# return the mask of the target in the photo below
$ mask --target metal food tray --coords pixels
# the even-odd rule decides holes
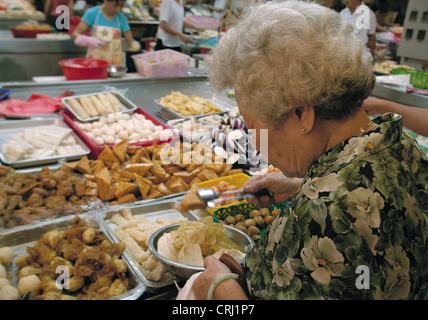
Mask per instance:
[[[104,220],[105,228],[108,232],[114,241],[119,242],[119,240],[113,232],[116,229],[117,225],[110,221],[110,220],[114,214],[119,212],[126,206],[130,208],[132,215],[142,215],[149,220],[153,221],[158,218],[169,219],[181,218],[182,217],[192,221],[196,221],[209,213],[203,210],[190,210],[181,214],[179,210],[181,198],[168,201],[159,201],[151,204],[141,205],[132,204],[128,206],[126,204],[112,208],[104,212]],[[140,268],[139,263],[135,261],[125,249],[124,254],[127,258],[139,277],[141,282],[145,285],[148,291],[155,291],[159,289],[170,285],[174,283],[174,279],[156,282],[147,279],[144,275]]]
[[[25,168],[35,166],[40,166],[59,162],[62,159],[66,161],[72,161],[81,159],[83,156],[87,155],[91,152],[83,141],[72,131],[71,133],[76,141],[85,151],[81,153],[62,155],[58,155],[37,159],[28,159],[12,161],[8,160],[0,148],[0,158],[1,162],[14,168]],[[9,142],[9,136],[22,132],[24,129],[48,125],[56,125],[70,128],[60,119],[54,118],[46,119],[18,120],[9,120],[2,123],[0,129],[0,146]]]
[[[198,142],[202,137],[211,135],[211,130],[216,128],[216,126],[210,123],[200,121],[200,118],[196,117],[189,117],[191,118],[174,119],[168,121],[167,124],[172,127],[173,127],[173,129],[178,131],[183,140],[191,142]],[[207,130],[199,132],[195,132],[191,131],[189,135],[187,131],[184,131],[176,126],[178,123],[190,120],[190,119],[195,119],[202,124],[207,125],[212,128],[209,130]]]
[[[82,122],[87,122],[99,119],[110,114],[120,113],[131,113],[138,107],[118,91],[104,91],[102,92],[98,92],[86,94],[70,96],[62,98],[62,101],[66,107],[75,117],[77,119]],[[106,114],[106,115],[86,118],[86,119],[81,118],[68,103],[67,100],[74,98],[79,98],[83,96],[89,96],[101,94],[106,94],[108,93],[113,94],[119,101],[121,105],[121,111]]]
[[[16,265],[16,262],[19,257],[24,254],[28,254],[26,250],[27,246],[33,246],[46,232],[54,230],[62,230],[71,227],[75,217],[74,215],[37,223],[32,225],[15,227],[0,232],[0,248],[5,247],[11,247],[15,255],[11,263],[7,268],[11,277],[11,285],[17,287],[19,269]],[[129,282],[132,288],[128,291],[120,295],[108,299],[111,300],[136,300],[144,293],[146,288],[141,282],[135,271],[126,258],[122,254],[122,257],[126,263],[128,268],[128,274]],[[103,224],[98,222],[95,218],[89,216],[89,213],[78,215],[82,220],[83,223],[99,230],[105,234],[111,243],[115,243],[107,231],[103,229]]]
[[[229,111],[237,105],[231,100],[226,101],[220,97],[214,96],[198,95],[198,96],[214,103],[218,108],[222,109],[222,111],[211,113],[202,114],[190,116],[184,116],[173,110],[168,108],[159,102],[162,99],[155,99],[154,101],[160,108],[161,106],[161,110],[158,115],[167,120],[195,117],[197,118],[200,117],[213,114],[222,114]]]

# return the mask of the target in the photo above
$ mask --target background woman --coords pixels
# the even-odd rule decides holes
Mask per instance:
[[[270,173],[252,178],[244,186],[244,190],[251,194],[265,187],[274,194],[273,199],[266,197],[251,202],[262,205],[289,200],[289,205],[274,221],[246,257],[244,265],[250,298],[263,299],[424,299],[428,285],[427,213],[428,209],[428,159],[414,140],[402,133],[402,118],[385,115],[371,120],[361,106],[372,90],[375,81],[372,71],[372,58],[370,52],[353,34],[353,25],[340,20],[339,14],[325,7],[309,2],[289,0],[281,3],[268,3],[251,7],[245,10],[237,25],[222,37],[207,62],[210,81],[218,89],[233,88],[240,111],[248,128],[255,131],[268,130],[268,141],[258,142],[268,144],[268,151],[263,157],[284,173]],[[213,299],[246,299],[245,292],[234,279],[229,278],[217,284],[230,270],[216,258],[208,257],[205,261],[206,270],[194,281],[193,288],[197,298],[206,299],[210,287],[215,283]],[[364,269],[367,281],[357,281]]]
[[[141,47],[140,43],[133,38],[127,18],[121,11],[126,2],[123,0],[104,0],[103,4],[89,9],[85,12],[81,20],[74,31],[72,35],[75,44],[81,46],[88,47],[86,58],[106,60],[115,65],[125,65],[125,55],[122,46],[122,33],[127,43],[130,51],[135,52],[139,51]],[[83,35],[90,28],[92,36]]]

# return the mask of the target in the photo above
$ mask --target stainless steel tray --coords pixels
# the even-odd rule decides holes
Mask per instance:
[[[52,230],[60,230],[68,228],[72,226],[75,215],[55,219],[31,225],[12,228],[0,232],[0,248],[6,246],[11,247],[15,254],[14,258],[8,269],[10,273],[12,285],[17,286],[18,278],[18,268],[16,265],[16,261],[22,254],[27,254],[26,249],[29,246],[33,246],[40,238],[45,233]],[[122,256],[128,267],[128,275],[132,289],[120,295],[111,298],[108,300],[134,300],[139,298],[144,293],[146,288],[141,282],[135,271],[125,256]],[[103,232],[112,243],[114,243],[109,234],[104,229],[103,223],[99,223],[96,218],[92,217],[91,218],[90,213],[79,215],[84,224],[95,228]]]
[[[0,158],[1,162],[14,168],[22,168],[45,165],[59,162],[60,160],[69,161],[77,160],[90,153],[90,151],[80,138],[72,131],[71,134],[79,145],[83,148],[84,152],[80,153],[64,155],[58,155],[37,159],[29,159],[13,161],[8,160],[0,148]],[[10,120],[2,122],[0,128],[0,145],[5,144],[9,141],[9,136],[22,132],[25,128],[30,128],[47,125],[55,125],[62,126],[66,128],[69,128],[60,118],[47,118],[45,119],[17,120]]]
[[[189,220],[195,221],[208,214],[206,211],[198,210],[181,213],[179,211],[181,197],[170,201],[159,201],[154,203],[143,205],[128,205],[133,216],[144,215],[144,218],[153,221],[158,218],[168,219],[181,218],[186,218]],[[133,259],[126,249],[124,254],[129,260],[132,267],[136,270],[141,282],[146,286],[148,291],[156,291],[157,289],[165,287],[174,283],[174,279],[159,282],[148,280],[141,270],[138,262]],[[119,240],[113,231],[117,228],[117,225],[110,220],[114,214],[121,211],[125,205],[122,206],[118,206],[104,212],[104,220],[105,228],[115,242],[119,242]]]
[[[167,124],[173,128],[173,129],[178,131],[180,135],[185,141],[192,142],[198,142],[202,137],[211,135],[211,130],[216,128],[216,126],[210,123],[204,122],[203,124],[198,117],[192,117],[188,118],[174,119],[168,121]],[[177,124],[182,123],[191,119],[193,119],[192,118],[204,125],[206,125],[211,129],[208,129],[204,131],[197,132],[191,131],[184,131],[178,127],[177,128]]]
[[[231,100],[227,101],[221,97],[217,97],[216,95],[209,95],[211,96],[201,94],[197,94],[198,96],[214,103],[219,108],[223,111],[212,113],[201,114],[192,116],[190,117],[198,117],[205,116],[213,114],[222,114],[230,110],[237,105]],[[178,119],[183,118],[191,118],[188,116],[184,116],[173,110],[168,108],[160,103],[161,98],[153,100],[162,110],[157,114],[166,120]]]
[[[87,122],[99,119],[104,116],[89,117],[91,118],[84,119],[80,117],[68,103],[68,100],[74,98],[79,98],[83,96],[90,96],[94,95],[111,93],[112,94],[118,99],[121,105],[121,111],[120,111],[118,112],[126,113],[131,113],[138,108],[137,107],[137,106],[119,92],[117,91],[104,91],[102,92],[98,92],[87,94],[78,95],[70,96],[62,98],[62,101],[66,107],[76,118],[77,119],[82,122]],[[117,112],[113,112],[115,113],[108,113],[110,114],[119,113]]]

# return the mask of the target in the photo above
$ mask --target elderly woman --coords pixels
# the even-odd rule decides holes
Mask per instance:
[[[427,213],[428,207],[428,165],[426,157],[414,140],[402,133],[402,118],[385,115],[371,120],[360,106],[374,86],[371,55],[358,39],[352,35],[352,25],[341,22],[337,12],[312,3],[300,1],[288,1],[281,3],[268,3],[248,8],[235,26],[220,40],[208,62],[210,80],[217,89],[234,88],[238,106],[248,128],[256,133],[268,128],[268,152],[263,157],[283,172],[253,177],[243,187],[249,194],[266,187],[274,194],[273,199],[261,198],[253,202],[262,205],[289,200],[289,204],[247,254],[244,268],[248,285],[243,289],[231,275],[228,267],[212,256],[205,259],[206,270],[195,279],[192,289],[198,299],[214,298],[223,299],[423,299],[428,287]]]

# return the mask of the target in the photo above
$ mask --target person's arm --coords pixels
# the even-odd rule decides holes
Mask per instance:
[[[186,43],[191,43],[192,41],[190,38],[183,33],[171,27],[166,21],[162,20],[161,20],[159,24],[159,28],[160,26],[166,32],[176,36],[180,37],[181,40]]]
[[[49,15],[50,11],[50,7],[51,7],[52,0],[46,0],[44,7],[44,13],[47,15]]]
[[[90,27],[87,23],[82,20],[81,20],[76,27],[71,36],[71,37],[74,41],[78,35],[81,35],[85,33]]]
[[[123,33],[125,39],[127,43],[129,48],[128,50],[132,52],[135,52],[141,49],[141,46],[139,42],[134,39],[132,34],[131,30],[128,30]]]
[[[196,30],[202,32],[206,30],[205,28],[199,27],[185,20],[184,21],[184,27]]]
[[[204,263],[205,269],[195,280],[192,287],[197,300],[206,300],[211,284],[222,275],[231,272],[230,269],[216,258],[212,256],[205,257]],[[215,288],[213,295],[213,300],[249,300],[242,288],[236,280],[232,279],[228,279],[219,283]]]
[[[257,205],[265,206],[270,205],[274,203],[279,203],[283,202],[288,201],[291,195],[297,191],[300,186],[302,182],[302,178],[289,178],[281,173],[272,172],[261,175],[256,175],[251,178],[244,183],[243,188],[246,193],[254,194],[263,189],[266,189],[272,193],[273,193],[273,199],[268,196],[263,196],[259,198],[251,198],[247,200],[249,203]]]
[[[89,29],[89,25],[85,22],[81,20],[73,32],[71,36],[71,37],[76,45],[86,47],[96,48],[105,44],[104,42],[91,36],[87,36],[82,33],[84,33]]]
[[[427,136],[428,138],[428,109],[426,108],[414,107],[401,104],[389,100],[370,97],[364,101],[362,106],[366,111],[369,115],[382,114],[392,112],[403,116],[403,125],[414,132],[420,135]]]
[[[372,54],[373,55],[374,55],[376,47],[376,34],[374,33],[372,34],[368,34],[368,39],[367,46]]]
[[[68,5],[70,16],[70,17],[74,15],[74,10],[73,8],[74,4],[74,0],[69,0]]]

